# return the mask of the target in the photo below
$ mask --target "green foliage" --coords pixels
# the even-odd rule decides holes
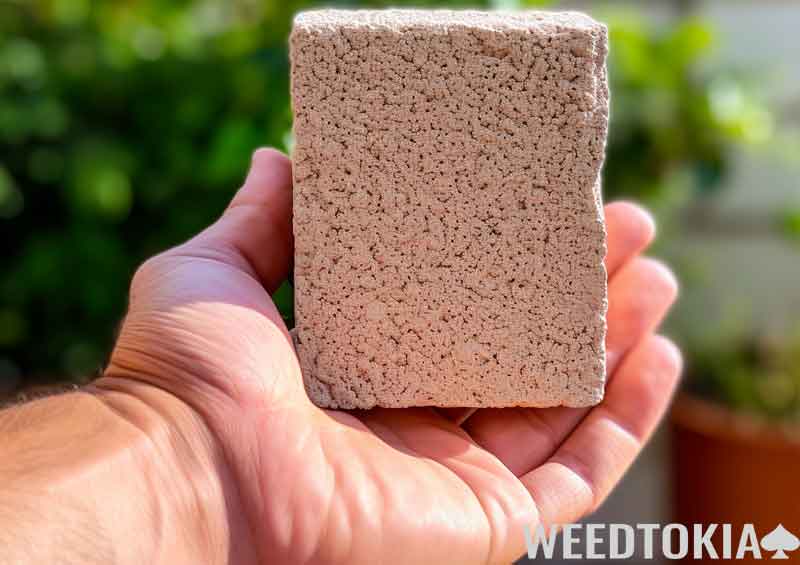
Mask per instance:
[[[245,173],[252,149],[263,144],[286,148],[290,129],[286,40],[293,14],[314,4],[307,0],[204,0],[119,2],[114,0],[33,0],[0,3],[0,239],[4,257],[0,280],[0,378],[13,374],[85,377],[101,365],[124,309],[129,278],[137,265],[148,256],[181,241],[210,223],[223,209]],[[726,167],[726,147],[768,130],[768,116],[746,96],[737,79],[699,73],[697,67],[714,43],[712,32],[695,20],[664,30],[652,29],[634,18],[612,16],[611,20],[612,129],[606,173],[607,195],[656,198],[667,190],[675,172],[688,170],[704,190],[716,185]],[[325,1],[338,6],[443,5],[450,7],[527,7],[549,3],[540,0],[360,1]],[[285,316],[291,321],[292,288],[286,284],[275,297]]]
[[[772,116],[741,79],[703,65],[712,54],[716,39],[712,29],[704,22],[689,18],[672,27],[659,29],[630,14],[609,14],[610,42],[611,126],[605,171],[604,186],[607,198],[633,196],[652,203],[687,179],[691,189],[697,192],[708,192],[718,188],[728,167],[730,149],[733,145],[767,142],[772,130]]]
[[[4,247],[0,297],[0,371],[10,372],[14,366],[25,374],[86,375],[100,366],[124,307],[128,281],[136,265],[149,255],[183,240],[208,224],[221,212],[244,174],[252,150],[259,145],[281,145],[290,124],[285,38],[293,11],[302,3],[200,2],[141,1],[134,4],[110,1],[54,0],[0,5],[0,231]]]
[[[800,208],[790,208],[782,213],[780,220],[782,230],[787,237],[793,241],[800,242]]]
[[[735,409],[762,415],[774,420],[800,422],[800,332],[788,339],[772,340],[768,338],[742,338],[703,345],[689,352],[691,361],[691,378],[689,382],[693,391],[721,402]]]

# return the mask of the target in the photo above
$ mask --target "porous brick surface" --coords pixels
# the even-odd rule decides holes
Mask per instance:
[[[608,116],[605,62],[607,43],[605,27],[578,13],[500,13],[395,11],[316,11],[298,15],[291,38],[292,84],[294,119],[294,193],[296,345],[309,397],[322,407],[354,408],[424,406],[586,406],[603,398],[606,295],[605,238],[599,187]]]

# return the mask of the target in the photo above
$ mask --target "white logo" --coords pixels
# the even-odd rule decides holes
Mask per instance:
[[[662,526],[658,524],[571,524],[551,527],[548,533],[541,524],[533,530],[526,525],[524,532],[529,558],[534,559],[541,553],[544,558],[553,559],[556,550],[559,531],[562,538],[560,558],[565,560],[578,559],[629,559],[635,556],[653,560],[656,552],[670,560],[689,558],[698,559],[763,559],[761,549],[772,554],[771,559],[788,559],[787,553],[800,549],[800,539],[781,524],[759,540],[753,524],[746,524],[737,530],[730,524],[695,524],[691,526],[673,523]],[[714,537],[718,533],[721,540],[720,546],[715,546]]]
[[[800,539],[790,532],[780,523],[773,531],[766,535],[761,540],[761,546],[765,551],[776,552],[771,559],[788,559],[785,551],[794,551],[800,547]]]

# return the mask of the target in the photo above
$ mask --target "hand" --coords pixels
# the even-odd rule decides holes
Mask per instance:
[[[652,333],[677,294],[676,282],[667,267],[638,255],[653,237],[654,225],[647,214],[632,204],[618,203],[607,206],[609,294],[608,367],[610,378],[604,402],[593,409],[484,409],[458,425],[450,414],[429,408],[351,412],[317,409],[307,398],[290,336],[269,296],[287,275],[292,258],[290,160],[274,150],[258,150],[246,182],[219,221],[193,239],[146,262],[133,279],[128,313],[100,389],[138,391],[145,384],[171,393],[197,412],[218,443],[227,480],[229,537],[240,562],[284,563],[491,563],[512,561],[524,552],[523,525],[560,524],[576,520],[599,505],[637,455],[666,408],[681,371],[680,353],[669,341]]]

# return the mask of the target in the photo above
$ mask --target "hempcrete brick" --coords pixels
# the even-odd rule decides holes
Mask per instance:
[[[320,406],[344,408],[435,406],[583,406],[598,403],[603,396],[606,297],[605,242],[599,179],[607,127],[606,28],[580,13],[497,13],[430,11],[327,11],[306,12],[297,16],[291,40],[294,123],[296,344],[309,396]]]

